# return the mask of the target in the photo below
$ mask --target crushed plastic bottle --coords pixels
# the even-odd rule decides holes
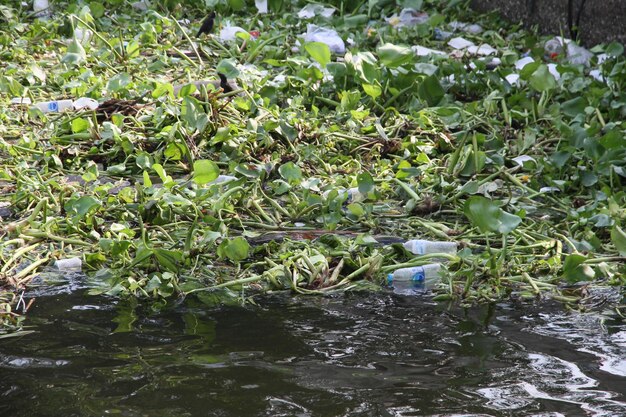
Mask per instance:
[[[409,240],[403,244],[404,248],[410,252],[417,255],[422,255],[426,254],[437,253],[456,254],[458,246],[456,242],[434,241],[423,240],[419,239]]]
[[[81,258],[77,257],[72,258],[56,260],[54,266],[61,272],[81,272],[82,268],[82,262]]]
[[[431,287],[434,283],[439,281],[439,273],[441,269],[441,264],[435,263],[420,266],[398,269],[387,275],[387,281],[389,286],[393,287],[395,293],[405,295],[412,295],[423,292]]]

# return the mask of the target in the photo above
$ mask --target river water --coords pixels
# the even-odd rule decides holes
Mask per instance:
[[[255,305],[209,308],[192,300],[159,311],[131,302],[88,296],[80,290],[54,293],[38,297],[28,314],[27,328],[34,332],[24,336],[0,340],[0,416],[244,416],[626,416],[626,323],[602,319],[599,315],[567,313],[555,306],[532,307],[501,304],[465,310],[447,308],[418,296],[407,297],[389,293],[351,294],[334,297],[297,297],[281,295],[258,297]]]

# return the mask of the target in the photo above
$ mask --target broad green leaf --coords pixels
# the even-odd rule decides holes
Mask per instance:
[[[327,64],[331,61],[331,52],[329,46],[324,43],[320,42],[310,42],[305,44],[305,50],[310,54],[312,58],[320,64],[322,68],[325,68]]]
[[[74,39],[68,46],[66,55],[62,58],[62,62],[68,64],[77,65],[83,62],[86,58],[86,54],[84,49],[82,45],[75,39]]]
[[[369,172],[365,171],[357,175],[358,188],[360,193],[365,194],[371,192],[374,188],[374,181],[372,177]]]
[[[234,59],[222,59],[219,63],[216,69],[217,72],[225,75],[229,79],[235,78],[239,75],[239,71],[237,68],[237,64]]]
[[[561,108],[562,112],[568,116],[573,118],[580,114],[584,113],[585,107],[588,105],[587,100],[582,97],[576,97],[576,98],[566,101],[561,104]]]
[[[279,172],[283,179],[284,179],[290,183],[296,183],[302,179],[302,173],[300,168],[291,161],[284,164],[279,167]]]
[[[584,256],[579,254],[570,254],[565,259],[562,277],[568,282],[573,283],[581,281],[590,281],[595,277],[595,273],[589,265],[584,264],[584,260],[588,259]]]
[[[363,89],[367,95],[368,95],[374,99],[378,97],[382,94],[382,90],[380,86],[369,84],[362,84]]]
[[[556,87],[556,81],[553,75],[549,71],[548,66],[541,64],[537,69],[530,77],[529,84],[536,90],[541,92],[545,91],[550,90]]]
[[[97,19],[103,16],[105,11],[105,8],[103,4],[99,2],[89,2],[89,6],[92,16]]]
[[[622,256],[626,256],[626,234],[620,227],[616,225],[611,232],[611,240],[620,254]]]
[[[473,225],[478,228],[482,233],[493,232],[508,234],[520,224],[522,220],[519,216],[507,213],[501,209],[497,203],[487,198],[480,196],[472,196],[466,202],[464,206],[464,212]]]
[[[67,212],[75,215],[79,218],[83,218],[89,213],[102,205],[101,201],[93,197],[89,196],[83,196],[75,200],[70,200],[66,203],[64,208]]]
[[[116,92],[124,88],[131,83],[131,76],[127,73],[119,73],[110,78],[107,84],[107,90],[110,92]]]
[[[159,264],[167,270],[171,272],[178,272],[180,263],[182,259],[182,253],[177,251],[173,251],[160,248],[154,248],[153,251],[155,257]]]
[[[89,129],[91,125],[89,120],[81,118],[77,118],[73,120],[72,120],[71,124],[72,132],[74,133],[78,133],[83,132]]]
[[[223,258],[227,258],[232,261],[235,262],[241,261],[247,258],[249,255],[250,246],[246,239],[242,237],[237,237],[233,239],[226,239],[219,245],[218,250],[218,255]]]
[[[386,43],[378,48],[378,52],[380,60],[382,64],[392,68],[395,68],[410,62],[414,59],[415,55],[411,48],[404,46],[400,46],[389,43]]]
[[[216,179],[219,175],[219,167],[213,161],[205,160],[196,160],[193,165],[194,172],[193,177],[194,182],[199,185],[204,185]]]
[[[419,85],[418,90],[418,94],[421,99],[426,101],[430,107],[435,106],[440,103],[443,98],[445,93],[437,77],[432,75],[423,80]]]

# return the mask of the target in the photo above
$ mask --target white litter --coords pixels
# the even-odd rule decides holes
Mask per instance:
[[[420,24],[424,23],[429,20],[429,15],[424,12],[419,12],[414,9],[410,8],[406,8],[401,11],[399,15],[395,14],[390,17],[385,19],[389,24],[395,27],[411,27]]]
[[[589,76],[600,82],[604,82],[605,80],[599,69],[594,69],[589,72]]]
[[[336,9],[329,7],[325,7],[321,5],[317,4],[308,4],[298,12],[298,17],[301,19],[310,19],[318,15],[327,18],[331,17],[334,13]]]
[[[549,58],[554,58],[558,55],[562,55],[565,50],[565,61],[574,65],[582,65],[589,66],[590,62],[594,55],[590,51],[583,47],[578,45],[570,39],[557,36],[554,38],[547,41],[544,45],[544,49]]]
[[[520,76],[520,75],[515,73],[512,73],[505,76],[505,78],[508,83],[513,86],[517,86],[519,84]]]
[[[59,271],[64,272],[80,272],[82,269],[82,262],[81,258],[77,257],[72,258],[56,260],[54,265]]]
[[[222,42],[226,42],[233,41],[236,39],[236,34],[240,32],[248,33],[245,29],[237,26],[226,26],[221,29],[219,36],[219,38]]]
[[[33,5],[33,11],[35,12],[35,16],[39,18],[44,18],[44,19],[50,16],[50,8],[48,0],[34,0]]]
[[[557,81],[560,79],[561,75],[559,71],[557,69],[557,65],[553,63],[548,63],[547,66],[550,73],[551,74],[552,74]]]
[[[536,61],[531,57],[524,57],[515,62],[515,67],[517,70],[521,70],[527,65]]]
[[[471,46],[475,46],[476,45],[472,42],[461,37],[456,37],[451,39],[448,43],[448,45],[457,50],[465,49]]]
[[[32,102],[30,98],[18,98],[20,97],[11,99],[10,104],[13,105],[30,105]]]
[[[476,24],[471,24],[455,21],[453,21],[448,25],[452,30],[457,31],[463,31],[472,34],[477,34],[482,33],[483,29],[480,25]]]
[[[497,50],[490,45],[488,44],[483,44],[479,46],[473,45],[472,45],[468,47],[467,48],[468,53],[475,55],[487,56],[490,55],[497,53]]]
[[[269,13],[268,12],[268,4],[267,0],[255,0],[255,5],[258,11],[258,13],[263,14]]]
[[[543,187],[538,191],[541,193],[559,192],[560,192],[560,189],[557,187]]]
[[[335,30],[321,27],[313,24],[307,24],[307,32],[304,36],[304,40],[307,42],[319,42],[327,44],[332,52],[339,54],[345,54],[345,43]]]
[[[532,157],[528,155],[521,155],[514,158],[512,158],[512,161],[516,162],[518,165],[523,166],[524,162],[536,162],[536,160]]]
[[[84,109],[95,110],[98,108],[99,104],[95,99],[84,97],[78,99],[73,102],[73,108],[76,110]]]
[[[131,4],[131,7],[137,10],[143,11],[147,11],[148,9],[148,4],[144,1],[136,1]]]
[[[445,52],[432,49],[417,45],[415,45],[410,48],[415,52],[416,56],[423,56],[438,55],[445,56],[446,54]]]

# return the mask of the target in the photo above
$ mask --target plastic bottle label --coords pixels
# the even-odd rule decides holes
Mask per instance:
[[[58,102],[56,101],[51,101],[53,102],[49,102],[47,108],[48,106],[48,111],[53,112],[59,111],[58,110]]]
[[[424,281],[425,279],[425,273],[423,268],[419,268],[421,269],[413,275],[411,279],[414,282]]]

